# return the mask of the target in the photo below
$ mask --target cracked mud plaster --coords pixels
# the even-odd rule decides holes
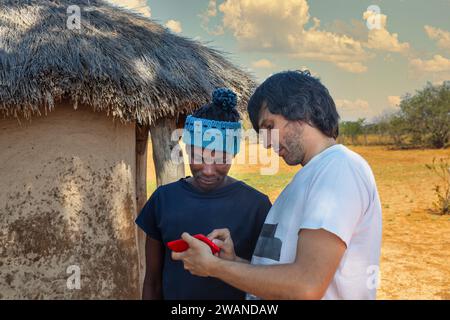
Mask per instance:
[[[46,117],[38,118],[20,127],[12,120],[0,119],[0,147],[3,151],[0,155],[0,230],[0,291],[2,299],[58,299],[139,298],[138,277],[138,263],[134,225],[135,209],[134,126],[116,122],[102,114],[83,109],[76,111],[62,107],[52,112]],[[80,269],[81,289],[72,290],[67,289],[67,279],[72,275],[66,272],[69,265],[78,265]]]

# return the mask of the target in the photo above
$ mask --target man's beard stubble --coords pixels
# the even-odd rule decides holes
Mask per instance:
[[[296,128],[292,128],[291,125],[289,129],[286,133],[285,138],[286,149],[287,153],[284,158],[285,162],[289,165],[294,166],[302,163],[305,157],[305,152],[302,138],[303,128],[300,126]]]

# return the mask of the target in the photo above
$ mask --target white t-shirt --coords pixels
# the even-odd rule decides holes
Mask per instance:
[[[338,144],[326,149],[314,157],[298,172],[276,200],[269,212],[257,243],[251,263],[257,265],[264,265],[293,263],[296,257],[298,234],[301,229],[324,229],[336,235],[345,242],[347,248],[333,279],[326,291],[323,299],[375,299],[379,273],[379,263],[381,244],[382,225],[381,206],[373,173],[365,160],[360,156],[342,145]],[[258,298],[248,294],[247,299]]]

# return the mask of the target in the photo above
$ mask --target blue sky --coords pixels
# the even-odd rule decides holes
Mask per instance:
[[[361,117],[370,119],[382,113],[395,110],[401,96],[424,86],[427,81],[439,83],[450,78],[450,0],[433,0],[429,1],[409,0],[369,1],[359,0],[160,0],[109,0],[121,5],[134,8],[169,28],[175,33],[205,42],[209,46],[228,52],[228,58],[243,68],[249,70],[260,81],[281,70],[306,68],[319,77],[329,89],[344,120],[351,120]],[[379,9],[367,9],[372,5],[377,5]],[[367,20],[372,29],[367,28]]]

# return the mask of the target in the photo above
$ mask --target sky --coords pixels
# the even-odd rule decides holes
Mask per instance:
[[[401,97],[407,93],[413,93],[426,85],[427,81],[437,84],[450,79],[450,0],[295,0],[108,0],[114,3],[137,11],[170,29],[173,33],[197,40],[208,46],[224,51],[230,60],[253,75],[260,83],[272,74],[285,70],[309,69],[328,88],[337,106],[342,120],[355,120],[362,117],[370,121],[383,114],[397,110]]]

